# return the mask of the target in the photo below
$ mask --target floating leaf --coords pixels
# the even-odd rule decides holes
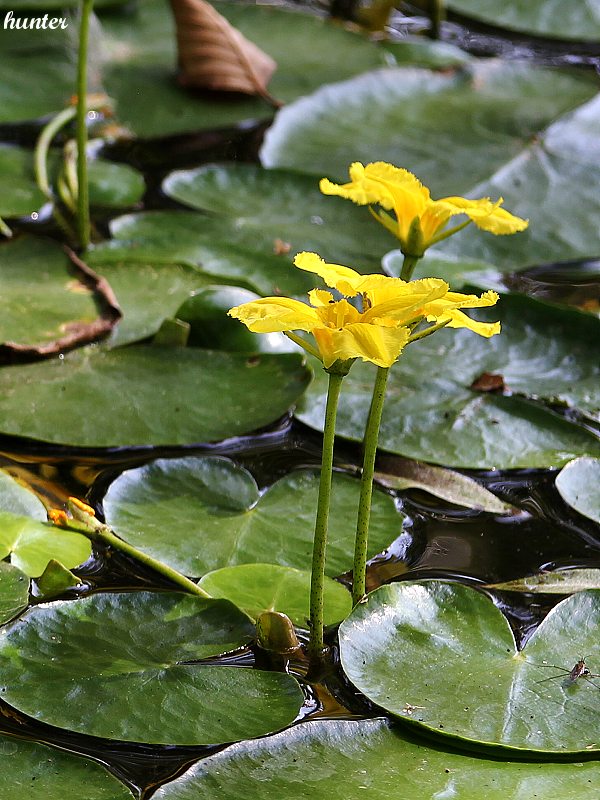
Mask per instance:
[[[507,0],[500,5],[493,0],[448,0],[447,6],[449,10],[458,12],[472,19],[499,27],[532,35],[545,36],[561,40],[600,41],[600,16],[597,1],[583,2],[576,0]]]
[[[225,600],[207,600],[178,593],[135,593],[98,594],[76,601],[60,601],[36,607],[0,633],[0,679],[3,698],[23,712],[48,723],[87,734],[121,740],[171,744],[216,744],[263,735],[291,724],[304,700],[296,680],[286,674],[233,667],[191,663],[237,647],[250,637],[254,629],[247,617]]]
[[[30,577],[40,576],[51,559],[56,559],[69,568],[79,566],[91,556],[91,545],[88,538],[75,532],[59,529],[50,524],[8,512],[0,512],[0,558],[7,558],[10,554],[11,563],[18,567]]]
[[[485,588],[491,588],[503,591],[552,594],[568,594],[591,589],[600,589],[600,569],[575,568],[558,571],[546,572],[506,582],[494,584],[490,584]]]
[[[266,135],[261,152],[262,163],[268,167],[287,167],[324,175],[336,180],[346,180],[351,161],[388,161],[413,171],[428,187],[435,198],[462,194],[490,176],[523,149],[531,147],[531,138],[556,118],[597,94],[597,84],[580,73],[533,67],[529,64],[491,60],[473,61],[459,69],[440,73],[423,69],[399,68],[367,73],[347,81],[326,86],[282,109]],[[514,214],[518,211],[507,200],[507,206]],[[368,124],[376,118],[377,125]]]
[[[203,0],[171,0],[177,36],[179,73],[178,80],[181,85],[189,88],[236,92],[252,95],[266,96],[268,83],[276,67],[274,60],[246,38],[236,29],[211,5]]]
[[[542,402],[561,403],[594,418],[598,415],[598,362],[595,344],[600,331],[600,321],[592,316],[510,294],[481,318],[503,320],[502,334],[486,340],[465,330],[444,330],[407,348],[390,374],[388,397],[384,410],[380,438],[381,448],[404,456],[464,468],[558,467],[578,455],[600,455],[600,444],[596,436],[553,411]],[[362,437],[371,397],[374,373],[369,365],[356,364],[345,380],[338,415],[337,433],[355,441]],[[326,390],[321,370],[316,370],[313,382],[299,406],[298,418],[317,429],[322,427]],[[509,389],[522,397],[474,392],[468,387],[484,372],[502,374]]]
[[[600,619],[600,591],[578,593],[554,607],[519,654],[516,649],[513,636],[506,618],[486,596],[469,587],[432,581],[386,585],[369,595],[365,603],[358,605],[340,628],[340,654],[343,667],[351,682],[374,702],[416,727],[474,743],[542,753],[585,753],[600,751],[595,722],[600,712],[600,692],[587,680],[569,681],[568,674],[584,652],[592,672],[595,663],[600,664],[600,645],[597,634]]]
[[[312,471],[298,469],[275,483],[261,496],[251,473],[226,459],[217,457],[186,457],[175,459],[159,459],[142,467],[125,472],[111,484],[103,502],[106,521],[127,541],[186,574],[198,576],[212,570],[244,563],[272,563],[303,570],[311,558],[318,484],[318,476]],[[345,475],[334,474],[326,572],[331,577],[352,568],[355,524],[352,516],[358,504],[359,482]],[[369,553],[374,554],[385,548],[399,535],[403,516],[397,512],[393,500],[381,492],[374,492]]]
[[[47,518],[46,510],[43,504],[35,494],[7,473],[0,471],[0,510],[9,512],[16,515],[27,516],[40,521],[45,522]]]
[[[91,270],[75,256],[69,257],[60,245],[50,240],[31,237],[24,237],[0,245],[0,278],[3,287],[4,303],[2,318],[0,322],[0,356],[6,358],[51,355],[76,345],[92,341],[109,332],[120,314],[109,287]]]
[[[387,488],[402,490],[409,488],[419,488],[453,504],[481,510],[497,514],[506,514],[514,512],[514,508],[497,497],[475,480],[452,470],[436,467],[422,462],[396,459],[381,465],[381,470],[375,473],[376,481]]]
[[[300,356],[295,354],[244,356],[193,349],[133,346],[109,351],[91,347],[69,354],[63,359],[0,369],[0,412],[4,432],[49,441],[81,446],[104,447],[119,445],[182,444],[216,440],[248,432],[272,423],[288,410],[305,388],[308,374]],[[44,414],[36,414],[36,408],[44,408]]]
[[[600,522],[600,459],[582,457],[569,462],[561,471],[555,481],[557,489],[564,501],[581,514],[596,522]]]
[[[37,588],[41,596],[45,598],[50,598],[55,597],[76,586],[82,584],[81,580],[69,570],[59,561],[51,559],[48,563],[42,574],[36,581]]]
[[[86,800],[132,800],[132,794],[125,786],[100,765],[80,756],[34,742],[21,740],[14,737],[1,735],[0,740],[0,761],[3,770],[2,787],[2,800],[24,800],[24,795],[29,800],[80,800],[84,791]]]
[[[213,597],[228,599],[255,619],[267,611],[277,611],[286,614],[295,625],[306,629],[309,616],[309,604],[311,577],[310,572],[269,564],[242,564],[217,570],[206,574],[198,584]],[[324,621],[326,625],[337,623],[348,615],[352,607],[351,595],[345,587],[329,578],[325,578],[324,595]]]
[[[0,625],[1,625],[12,619],[22,612],[27,607],[29,600],[29,581],[26,575],[19,569],[11,564],[0,561]]]
[[[33,166],[31,153],[15,146],[1,144],[0,149],[0,216],[8,218],[23,216],[39,210],[47,200],[33,179]]]
[[[239,800],[242,785],[247,795],[265,800],[304,800],[309,796],[314,800],[327,800],[332,797],[425,800],[441,800],[445,797],[461,800],[520,800],[527,798],[538,800],[582,800],[600,780],[600,766],[596,760],[575,764],[488,760],[477,755],[453,751],[447,752],[424,741],[405,737],[399,728],[382,719],[364,720],[314,720],[303,723],[276,735],[256,741],[239,743],[199,761],[182,776],[160,788],[154,796],[155,800],[214,800],[217,784],[219,800]]]

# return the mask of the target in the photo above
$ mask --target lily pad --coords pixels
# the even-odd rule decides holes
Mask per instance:
[[[0,245],[0,278],[3,287],[4,301],[2,318],[0,322],[0,351],[5,356],[15,352],[39,355],[51,354],[62,348],[71,347],[77,343],[90,341],[109,331],[118,313],[110,297],[96,281],[97,276],[77,269],[62,247],[54,241],[26,236]],[[96,293],[88,285],[91,278],[96,285]]]
[[[29,600],[29,581],[26,575],[19,569],[11,564],[0,560],[0,625],[1,625],[12,619],[23,611],[27,607]]]
[[[125,786],[100,765],[84,758],[34,742],[20,740],[14,737],[1,735],[0,740],[0,763],[2,767],[3,781],[2,791],[4,800],[23,800],[25,791],[28,800],[80,800],[83,790],[87,800],[132,800],[132,794]]]
[[[249,432],[272,423],[288,410],[305,388],[309,376],[300,356],[295,354],[265,355],[251,357],[187,348],[134,346],[107,351],[92,346],[48,362],[8,367],[0,370],[0,413],[4,432],[52,442],[91,447],[106,447],[119,445],[184,444],[212,441]],[[36,408],[44,408],[44,414],[35,413]]]
[[[244,563],[268,563],[304,570],[311,559],[318,484],[318,475],[308,470],[296,470],[274,484],[261,496],[251,473],[227,459],[216,457],[187,457],[176,459],[158,459],[143,467],[126,471],[111,484],[103,502],[106,521],[127,541],[186,574],[198,576],[212,570]],[[359,481],[343,474],[334,474],[326,572],[330,577],[351,569],[354,549],[355,517],[359,493]],[[403,518],[390,497],[377,490],[374,494],[369,553],[373,555],[385,548],[399,535]]]
[[[210,282],[209,278],[189,266],[178,264],[156,264],[149,262],[102,263],[99,269],[110,285],[116,296],[123,316],[115,326],[109,340],[110,346],[114,347],[135,342],[154,335],[159,329],[165,319],[172,317],[183,302],[194,292]]]
[[[449,10],[458,12],[475,20],[499,27],[528,34],[559,39],[591,42],[600,40],[600,7],[597,0],[582,3],[578,0],[507,0],[500,5],[493,0],[448,0],[447,6]]]
[[[365,211],[339,198],[326,198],[318,190],[318,178],[286,171],[268,170],[250,164],[230,164],[175,172],[166,178],[163,188],[168,195],[206,214],[172,211],[147,212],[120,217],[111,223],[112,240],[95,246],[85,257],[97,267],[117,261],[145,261],[153,264],[178,262],[195,266],[204,273],[239,284],[264,295],[303,295],[315,286],[315,277],[292,266],[293,255],[302,250],[316,251],[330,261],[352,264],[360,272],[380,272],[380,259],[387,248],[385,239]]]
[[[45,522],[47,518],[46,508],[35,494],[7,473],[0,471],[0,510],[9,512],[18,515],[27,516],[40,521]]]
[[[521,153],[509,161],[481,183],[470,189],[469,194],[475,197],[504,197],[506,207],[513,213],[529,219],[529,228],[516,236],[490,236],[468,229],[438,245],[437,249],[447,254],[489,262],[504,270],[537,264],[597,257],[599,252],[596,221],[600,211],[600,184],[599,147],[594,133],[600,125],[600,95],[554,123]]]
[[[340,652],[343,668],[353,684],[372,700],[411,725],[474,744],[494,745],[516,750],[552,754],[600,752],[595,720],[600,712],[600,693],[588,680],[569,680],[569,672],[584,652],[592,672],[595,662],[600,664],[600,645],[597,634],[600,617],[600,591],[578,593],[554,607],[519,654],[506,618],[486,596],[469,587],[432,581],[386,585],[369,595],[365,604],[357,606],[340,628]]]
[[[304,699],[296,680],[286,674],[191,662],[213,656],[241,645],[252,635],[253,627],[247,617],[227,601],[202,599],[177,593],[135,593],[99,594],[75,601],[59,601],[35,608],[0,633],[0,669],[3,698],[23,712],[48,723],[87,734],[128,741],[192,745],[222,743],[263,735],[292,723]]]
[[[0,514],[0,558],[10,557],[12,563],[30,577],[40,576],[51,559],[59,560],[65,567],[70,568],[83,564],[91,555],[91,544],[88,538],[75,532],[60,529],[48,523],[44,523],[32,518],[3,511]]]
[[[471,62],[460,69],[439,73],[423,69],[399,68],[367,73],[344,82],[325,86],[281,110],[266,135],[261,152],[262,163],[268,167],[288,167],[328,176],[332,179],[346,181],[350,162],[385,160],[411,170],[429,187],[434,197],[454,196],[471,190],[531,144],[532,137],[556,118],[594,96],[597,91],[596,83],[580,73],[538,68],[522,63],[487,60]]]
[[[241,786],[248,796],[269,800],[304,800],[309,796],[315,800],[327,800],[332,797],[359,798],[365,796],[378,800],[441,800],[448,798],[463,800],[522,800],[529,797],[538,800],[583,800],[600,780],[600,765],[595,761],[575,764],[487,760],[479,756],[455,752],[448,752],[419,740],[408,738],[386,719],[365,720],[312,720],[260,741],[242,742],[199,761],[181,777],[161,787],[154,796],[155,800],[214,800],[216,786],[219,800],[239,800]]]
[[[600,458],[580,458],[572,461],[563,468],[557,477],[555,482],[558,490],[564,501],[581,514],[596,522],[600,522]]]
[[[199,585],[213,597],[228,599],[256,620],[265,611],[275,611],[285,613],[297,627],[306,628],[309,615],[309,603],[311,576],[310,572],[293,569],[272,564],[242,564],[237,566],[227,567],[208,573],[200,580]],[[351,595],[345,587],[329,578],[325,578],[324,593],[324,624],[329,625],[339,622],[350,613],[352,606]]]
[[[556,594],[569,594],[590,589],[600,589],[600,569],[586,568],[569,569],[542,573],[496,584],[490,584],[485,587],[504,591],[533,593]]]
[[[544,403],[561,403],[595,419],[598,414],[598,367],[595,343],[598,339],[600,322],[595,317],[572,310],[555,307],[526,297],[507,295],[482,319],[502,319],[503,332],[488,340],[464,330],[444,330],[409,347],[392,369],[380,436],[381,449],[418,459],[463,468],[557,467],[580,455],[600,456],[600,441],[586,429],[563,418]],[[340,435],[357,441],[362,437],[371,397],[374,373],[369,365],[355,364],[345,380],[339,408],[337,430]],[[327,387],[319,369],[299,408],[298,417],[313,428],[321,429]],[[506,394],[485,393],[469,388],[484,372],[502,376],[508,389]]]

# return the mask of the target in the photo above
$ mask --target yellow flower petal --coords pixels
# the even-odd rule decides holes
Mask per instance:
[[[410,330],[406,328],[395,328],[381,327],[360,322],[351,324],[340,330],[321,328],[315,330],[314,335],[323,358],[324,367],[328,368],[337,360],[344,360],[356,358],[371,362],[381,367],[389,367],[395,362],[410,336]]]
[[[479,228],[497,235],[509,235],[524,230],[528,227],[528,221],[511,214],[501,207],[504,198],[499,199],[496,203],[492,203],[488,198],[477,200],[469,200],[458,197],[448,197],[443,200],[459,208],[461,213],[465,213],[474,223]]]
[[[307,252],[301,252],[296,255],[294,259],[294,264],[299,268],[319,275],[325,282],[329,286],[335,288],[343,294],[350,297],[354,296],[358,293],[356,288],[363,276],[350,268],[341,265],[326,263],[317,253]]]
[[[455,328],[466,328],[478,334],[488,338],[501,332],[501,326],[500,322],[488,323],[480,322],[472,319],[462,312],[458,310],[449,309],[443,314],[438,317],[434,316],[427,316],[428,321],[444,322],[447,318],[451,320],[446,327]]]
[[[315,307],[319,307],[323,306],[328,305],[335,302],[334,296],[331,293],[324,290],[316,289],[312,289],[308,294],[311,305]]]
[[[251,331],[259,333],[267,333],[297,330],[312,331],[314,327],[322,323],[316,310],[302,302],[289,298],[267,297],[232,308],[228,313],[231,317],[238,319],[246,325]]]

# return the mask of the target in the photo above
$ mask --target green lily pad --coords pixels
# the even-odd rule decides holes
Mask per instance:
[[[52,442],[91,447],[106,447],[119,445],[182,444],[216,440],[248,432],[272,423],[288,410],[305,388],[309,374],[298,354],[245,356],[186,348],[132,346],[108,351],[92,346],[48,362],[9,367],[0,370],[0,413],[4,432]],[[44,408],[44,414],[35,413],[36,408]]]
[[[191,745],[221,743],[263,735],[291,724],[304,700],[296,680],[286,674],[232,667],[192,663],[235,648],[252,636],[253,627],[247,617],[225,600],[211,600],[174,593],[135,593],[99,594],[75,601],[59,601],[35,608],[0,633],[0,679],[3,698],[22,711],[46,723],[88,734],[120,740]]]
[[[3,800],[23,800],[24,796],[29,800],[80,800],[84,791],[86,800],[132,800],[132,794],[125,786],[100,765],[89,760],[58,749],[51,748],[35,742],[20,740],[12,736],[1,735],[0,740],[0,763],[3,775]]]
[[[109,320],[103,321],[98,318],[104,309],[99,309],[93,291],[83,284],[72,263],[61,246],[54,241],[26,236],[0,245],[0,279],[2,283],[4,300],[2,317],[0,321],[0,341],[10,348],[38,350],[43,353],[53,352],[59,347],[61,342],[73,344],[73,337],[87,341],[110,327]]]
[[[547,572],[497,584],[488,584],[486,588],[491,588],[506,591],[552,594],[569,594],[590,589],[600,589],[600,569],[575,568],[557,571]]]
[[[0,625],[1,625],[12,619],[23,611],[27,607],[29,600],[29,581],[26,575],[18,568],[4,561],[0,561]]]
[[[319,477],[312,471],[298,469],[275,483],[261,496],[251,473],[227,459],[216,457],[187,457],[177,459],[159,459],[142,467],[125,472],[111,484],[103,502],[106,522],[127,541],[186,574],[198,576],[213,570],[244,563],[268,563],[304,570],[311,559]],[[346,475],[334,474],[326,572],[331,577],[352,568],[359,481]],[[374,494],[369,553],[373,555],[385,548],[399,535],[403,518],[390,497],[377,490]]]
[[[582,3],[577,0],[507,0],[500,5],[493,0],[448,0],[447,6],[449,10],[458,12],[472,19],[499,27],[534,35],[559,39],[591,42],[600,40],[600,7],[596,0]]]
[[[411,725],[474,744],[494,745],[517,750],[551,754],[600,752],[596,723],[600,709],[600,692],[588,679],[569,680],[568,673],[585,652],[590,669],[600,662],[600,645],[597,634],[600,619],[600,591],[581,592],[555,606],[520,653],[516,650],[513,635],[506,618],[486,596],[469,587],[432,581],[386,585],[373,592],[340,627],[340,654],[343,667],[351,682],[372,700]]]
[[[0,216],[8,218],[28,215],[38,211],[48,201],[37,185],[34,175],[32,151],[14,146],[0,144]],[[109,162],[101,159],[94,159],[89,164],[89,184],[90,202],[92,206],[116,209],[128,208],[139,202],[145,190],[143,175],[128,165]],[[57,156],[50,160],[51,172],[56,170],[59,160]]]
[[[146,0],[128,14],[106,16],[104,21],[105,45],[107,57],[103,78],[106,91],[115,100],[117,118],[139,136],[152,137],[235,124],[246,119],[268,119],[273,113],[272,107],[260,98],[217,99],[186,91],[176,84],[176,50],[173,18],[168,4],[155,0]],[[285,102],[312,91],[322,83],[346,77],[393,61],[393,56],[383,48],[326,20],[286,9],[229,3],[213,2],[214,7],[248,38],[275,59],[279,67],[269,83],[269,91],[278,99]]]
[[[56,597],[66,591],[83,583],[80,578],[67,569],[61,562],[51,558],[41,575],[36,581],[36,587],[40,597],[47,598]]]
[[[0,510],[9,512],[18,515],[27,516],[40,521],[45,522],[47,518],[46,508],[35,494],[5,472],[0,471]]]
[[[228,316],[228,312],[232,307],[259,299],[259,295],[239,287],[231,286],[218,286],[212,285],[193,293],[176,311],[177,319],[189,324],[190,328],[188,342],[190,346],[204,347],[227,351],[253,353],[262,352],[297,352],[300,348],[292,343],[283,333],[254,334],[236,320]]]
[[[51,559],[59,560],[65,567],[70,568],[78,566],[85,562],[91,555],[91,544],[88,538],[78,533],[60,529],[49,523],[44,523],[32,518],[4,511],[0,513],[0,558],[10,557],[11,562],[30,577],[40,576]]]
[[[600,456],[600,442],[591,432],[557,414],[542,402],[561,403],[595,419],[598,414],[598,363],[595,343],[598,339],[600,322],[593,316],[553,306],[525,297],[507,295],[481,318],[503,320],[503,332],[488,340],[464,330],[444,330],[407,348],[392,369],[380,435],[381,449],[418,459],[463,468],[557,467],[580,455]],[[344,382],[339,408],[337,432],[346,438],[360,441],[368,413],[374,377],[371,365],[355,364]],[[327,387],[319,369],[299,408],[297,416],[313,428],[321,429]],[[502,376],[509,391],[522,396],[474,391],[470,387],[484,372]]]
[[[115,326],[109,340],[110,346],[114,347],[132,343],[154,335],[158,331],[164,320],[175,315],[178,308],[196,290],[200,289],[211,280],[190,266],[178,264],[156,264],[149,262],[102,263],[99,270],[109,283],[115,294],[123,316]]]
[[[593,97],[597,91],[596,83],[580,73],[537,68],[527,64],[488,60],[471,62],[460,69],[439,74],[425,69],[401,68],[377,71],[325,87],[281,110],[267,133],[261,152],[262,163],[268,167],[287,167],[317,173],[346,182],[350,162],[388,161],[413,171],[431,190],[433,197],[454,196],[471,190],[531,144],[531,138],[560,115]],[[507,200],[507,208],[516,213]]]
[[[579,458],[572,461],[563,468],[557,477],[555,482],[558,490],[564,501],[581,514],[595,521],[600,523],[600,458]]]
[[[600,765],[595,761],[575,764],[487,760],[481,757],[457,752],[448,752],[419,740],[411,740],[385,719],[365,720],[312,720],[262,740],[236,744],[219,753],[200,760],[181,777],[161,787],[154,796],[155,800],[214,800],[216,786],[219,800],[239,800],[242,786],[247,796],[270,800],[307,800],[327,800],[332,797],[360,798],[367,797],[377,800],[441,800],[446,797],[467,800],[523,800],[528,797],[537,800],[580,800],[587,797],[600,780]]]
[[[297,627],[306,628],[309,615],[309,601],[311,576],[310,572],[293,569],[272,564],[241,564],[210,572],[200,580],[199,585],[213,597],[228,599],[256,620],[265,611],[275,611],[285,613]],[[350,613],[352,606],[351,595],[345,587],[329,578],[325,578],[324,595],[324,621],[326,625],[337,623]]]
[[[301,250],[316,251],[329,261],[352,264],[359,272],[380,272],[380,259],[387,249],[385,238],[364,211],[338,198],[328,198],[319,193],[317,177],[285,171],[267,170],[248,164],[233,164],[224,166],[205,166],[197,169],[174,172],[164,182],[164,191],[172,197],[208,214],[173,211],[148,212],[120,217],[111,223],[112,240],[95,246],[85,257],[98,268],[117,261],[145,261],[153,264],[178,262],[195,266],[204,273],[244,286],[263,295],[303,295],[316,285],[316,278],[291,265],[292,257]]]
[[[32,157],[31,153],[15,146],[5,145],[0,145],[0,216],[8,218],[27,215],[39,210],[46,201],[44,194],[39,190],[34,180]]]
[[[597,218],[600,213],[600,170],[599,161],[600,149],[594,133],[600,125],[600,97],[597,96],[574,112],[557,121],[524,150],[468,193],[475,197],[503,197],[507,208],[513,213],[529,219],[529,228],[515,236],[490,236],[468,229],[438,245],[437,249],[447,254],[489,262],[504,270],[545,263],[594,257],[598,256]]]

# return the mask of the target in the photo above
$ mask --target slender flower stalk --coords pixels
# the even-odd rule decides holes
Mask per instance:
[[[87,112],[87,70],[89,31],[90,18],[94,0],[82,0],[80,12],[79,45],[77,73],[77,103],[76,126],[77,152],[77,181],[78,185],[77,204],[77,225],[80,245],[84,250],[89,246],[91,238],[87,160],[87,126],[86,122]]]
[[[332,477],[336,416],[341,386],[345,373],[330,372],[325,417],[322,453],[322,460],[314,539],[312,565],[310,599],[310,632],[309,653],[311,662],[316,663],[321,659],[324,649],[324,618],[323,614],[325,565]]]
[[[168,579],[184,592],[207,598],[211,596],[191,580],[176,570],[140,550],[121,539],[106,525],[102,523],[95,517],[94,510],[89,506],[76,498],[70,497],[66,505],[71,515],[70,518],[64,510],[51,509],[48,513],[49,518],[55,525],[76,530],[84,534],[93,542],[101,542],[123,553]]]
[[[364,450],[356,533],[353,572],[353,588],[352,593],[354,606],[360,602],[366,593],[366,567],[369,525],[370,521],[374,469],[381,419],[385,397],[389,368],[380,367],[377,372],[363,443]]]

